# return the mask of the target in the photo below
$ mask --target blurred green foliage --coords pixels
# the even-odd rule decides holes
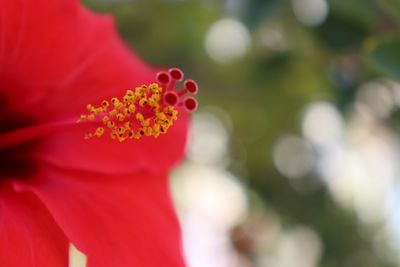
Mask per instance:
[[[243,1],[244,5],[236,9],[226,8],[226,2],[221,0],[216,1],[128,0],[85,0],[87,5],[102,12],[112,13],[115,17],[117,27],[128,44],[150,63],[157,66],[180,66],[188,76],[193,77],[199,82],[201,89],[199,100],[201,106],[218,106],[229,114],[233,122],[232,150],[234,161],[230,167],[232,171],[241,175],[248,186],[259,193],[266,205],[274,208],[283,219],[284,225],[305,224],[314,228],[322,238],[325,247],[321,267],[344,267],[351,256],[358,251],[370,251],[370,258],[365,266],[392,266],[371,252],[371,237],[360,233],[358,222],[355,215],[337,206],[323,186],[307,194],[302,194],[293,189],[289,181],[277,172],[272,162],[271,149],[275,141],[284,134],[299,131],[299,117],[305,105],[311,101],[321,99],[332,101],[344,112],[352,104],[359,85],[373,78],[385,76],[400,80],[400,0],[329,0],[330,11],[326,21],[318,27],[306,27],[295,18],[289,1],[267,0],[255,0]],[[209,58],[204,48],[204,36],[212,23],[223,17],[234,17],[242,20],[249,29],[252,37],[252,48],[244,58],[229,64],[219,64]],[[259,39],[259,30],[268,23],[279,23],[283,28],[287,45],[286,49],[274,50],[266,48]],[[311,183],[316,179],[311,175],[298,183]],[[235,161],[245,162],[244,167],[240,164],[235,165]]]

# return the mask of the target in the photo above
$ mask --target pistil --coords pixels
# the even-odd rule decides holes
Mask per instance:
[[[157,73],[156,78],[157,83],[153,83],[148,85],[143,85],[132,90],[127,90],[122,98],[114,97],[109,100],[103,100],[99,106],[87,105],[87,113],[80,116],[78,122],[101,121],[103,125],[101,125],[92,131],[85,134],[84,138],[89,139],[102,136],[108,132],[111,138],[121,142],[131,139],[139,139],[145,136],[151,136],[156,138],[166,133],[178,116],[177,106],[183,106],[187,112],[193,112],[197,107],[197,101],[191,96],[186,96],[188,93],[193,95],[197,93],[198,89],[197,84],[192,80],[186,80],[184,83],[185,87],[182,91],[175,88],[176,82],[183,81],[183,72],[179,69],[173,68],[165,72],[161,72]]]

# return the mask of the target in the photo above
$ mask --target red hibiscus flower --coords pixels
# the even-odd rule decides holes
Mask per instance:
[[[167,173],[182,158],[187,131],[187,116],[184,110],[178,106],[179,116],[167,133],[156,138],[149,136],[120,142],[106,136],[83,139],[97,122],[74,123],[88,103],[101,104],[103,100],[123,95],[127,89],[156,81],[161,86],[170,87],[174,78],[180,80],[182,74],[177,70],[159,74],[155,80],[156,72],[128,50],[115,33],[112,19],[108,16],[94,14],[82,7],[74,0],[0,0],[0,252],[0,266],[5,267],[47,266],[51,267],[68,266],[68,252],[70,241],[88,257],[88,266],[102,267],[151,266],[184,266],[181,251],[180,231],[168,189]],[[162,94],[164,102],[177,104],[182,94],[166,88],[167,92]],[[187,109],[194,109],[197,103],[189,97],[185,103]],[[189,91],[194,89],[195,84],[190,81],[186,85]]]

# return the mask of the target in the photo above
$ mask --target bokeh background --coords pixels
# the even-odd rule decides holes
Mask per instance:
[[[396,82],[400,77],[400,1],[394,0],[85,0],[85,4],[94,10],[113,14],[120,34],[133,49],[154,66],[178,66],[199,83],[201,90],[198,96],[200,107],[194,116],[186,162],[173,172],[172,187],[184,233],[184,244],[189,267],[383,267],[400,266],[400,141],[400,84]]]

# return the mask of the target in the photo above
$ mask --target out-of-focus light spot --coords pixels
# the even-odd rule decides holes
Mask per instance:
[[[326,183],[334,199],[338,202],[343,206],[349,209],[353,209],[352,202],[352,194],[353,196],[352,188],[347,178],[354,171],[352,168],[348,168],[349,166],[353,166],[350,162],[352,158],[350,156],[344,149],[340,143],[334,146],[330,146],[326,151],[325,149],[318,160],[317,170],[320,175],[322,180]]]
[[[317,168],[327,184],[334,198],[345,207],[354,209],[360,220],[364,223],[379,223],[389,216],[390,200],[393,193],[392,187],[396,177],[397,164],[399,156],[395,149],[396,141],[390,132],[379,128],[364,124],[355,117],[347,126],[346,133],[343,137],[345,139],[321,151]]]
[[[400,183],[396,181],[393,192],[394,191],[391,208],[391,213],[392,215],[390,219],[389,223],[391,230],[392,233],[394,233],[395,240],[397,250],[400,251]]]
[[[222,19],[212,24],[206,35],[205,40],[205,47],[208,54],[212,59],[220,63],[228,63],[240,58],[247,52],[250,46],[251,42],[250,34],[247,29],[242,22],[234,19]]]
[[[308,107],[303,119],[303,134],[317,150],[316,168],[322,179],[327,185],[334,199],[343,206],[354,211],[358,218],[364,225],[376,227],[377,225],[386,224],[383,234],[377,236],[374,245],[374,252],[382,258],[395,260],[394,265],[400,263],[400,257],[397,257],[400,246],[399,207],[400,191],[397,184],[399,173],[398,163],[400,159],[399,145],[400,141],[396,133],[389,127],[384,119],[389,117],[392,111],[400,106],[400,87],[398,83],[387,79],[381,79],[362,85],[356,96],[356,104],[348,109],[348,116],[344,122],[337,109],[330,104],[315,103]],[[364,256],[357,256],[348,260],[344,266],[363,266],[370,260],[364,261]]]
[[[86,262],[87,260],[85,255],[77,249],[74,245],[70,244],[69,255],[69,267],[86,267]]]
[[[318,26],[324,22],[329,12],[329,8],[328,4],[326,0],[291,0],[293,11],[297,19],[302,23],[309,26]]]
[[[191,128],[187,155],[193,162],[205,164],[214,164],[222,161],[225,157],[227,153],[228,140],[229,136],[222,122],[214,115],[210,113],[198,113],[193,116],[192,128]]]
[[[382,79],[382,81],[390,90],[393,96],[393,101],[394,103],[397,108],[400,107],[400,84],[396,81],[388,79]]]
[[[376,123],[376,119],[371,116],[371,113],[365,105],[360,104],[356,104],[352,109],[347,119],[347,125],[345,131],[345,139],[350,143],[357,143],[364,140],[370,138],[371,132],[373,132],[375,127],[377,127]]]
[[[277,251],[276,258],[274,266],[279,267],[314,267],[318,266],[322,253],[323,245],[317,233],[313,230],[305,226],[299,226],[283,235],[277,246]]]
[[[357,96],[357,102],[365,107],[369,111],[370,115],[376,118],[387,118],[392,110],[394,106],[393,96],[389,88],[382,83],[378,82],[370,82],[363,85],[359,90]]]
[[[197,213],[204,220],[211,224],[224,229],[228,229],[240,221],[246,212],[247,206],[247,199],[242,186],[234,176],[222,169],[210,168],[203,165],[186,164],[174,173],[175,180],[174,183],[177,187],[177,199],[181,206],[186,212]]]
[[[280,236],[282,228],[280,216],[271,212],[267,212],[267,214],[263,216],[255,217],[256,221],[252,226],[254,238],[256,243],[256,248],[257,252],[261,254],[265,254],[265,251],[270,249],[275,246]],[[260,264],[261,267],[265,265]]]
[[[341,137],[343,130],[343,123],[342,118],[339,112],[336,107],[331,104],[327,102],[314,102],[307,107],[304,114],[302,122],[302,131],[305,137],[311,142],[316,145],[324,147],[331,145],[338,141]]]
[[[242,221],[246,214],[248,205],[246,196],[243,187],[236,178],[223,169],[209,166],[186,163],[174,172],[173,178],[173,189],[174,195],[179,211],[182,224],[184,247],[188,265],[192,267],[201,267],[205,266],[216,267],[239,267],[238,260],[230,242],[229,235],[231,229],[236,225]]]
[[[281,25],[277,23],[270,23],[263,26],[258,30],[258,35],[263,45],[267,47],[272,50],[278,51],[282,51],[287,49],[288,47],[287,41],[285,35],[284,29],[283,29],[282,25]]]
[[[398,163],[398,156],[393,149],[394,141],[389,133],[381,132],[375,132],[369,139],[362,143],[358,144],[357,152],[362,161],[359,168],[363,171],[362,175],[359,177],[360,181],[354,185],[355,197],[355,207],[360,217],[364,222],[373,223],[381,221],[389,214],[391,196],[393,196],[393,184],[397,176],[396,171]]]
[[[277,214],[267,212],[265,216],[260,216],[252,219],[256,222],[254,224],[250,225],[252,230],[252,235],[255,242],[255,266],[275,266],[273,263],[275,259],[271,256],[275,253],[274,249],[278,242],[281,237],[282,231],[282,226],[280,218]]]
[[[390,212],[388,218],[387,224],[380,231],[375,234],[374,241],[374,248],[377,253],[383,258],[394,261],[392,263],[400,263],[400,254],[398,253],[400,250],[400,184],[397,180],[392,187],[393,191],[391,198]]]
[[[290,178],[299,178],[303,176],[312,170],[314,163],[314,157],[312,153],[311,148],[302,138],[294,136],[285,136],[278,140],[274,147],[273,152],[273,159],[276,166],[280,173]]]

